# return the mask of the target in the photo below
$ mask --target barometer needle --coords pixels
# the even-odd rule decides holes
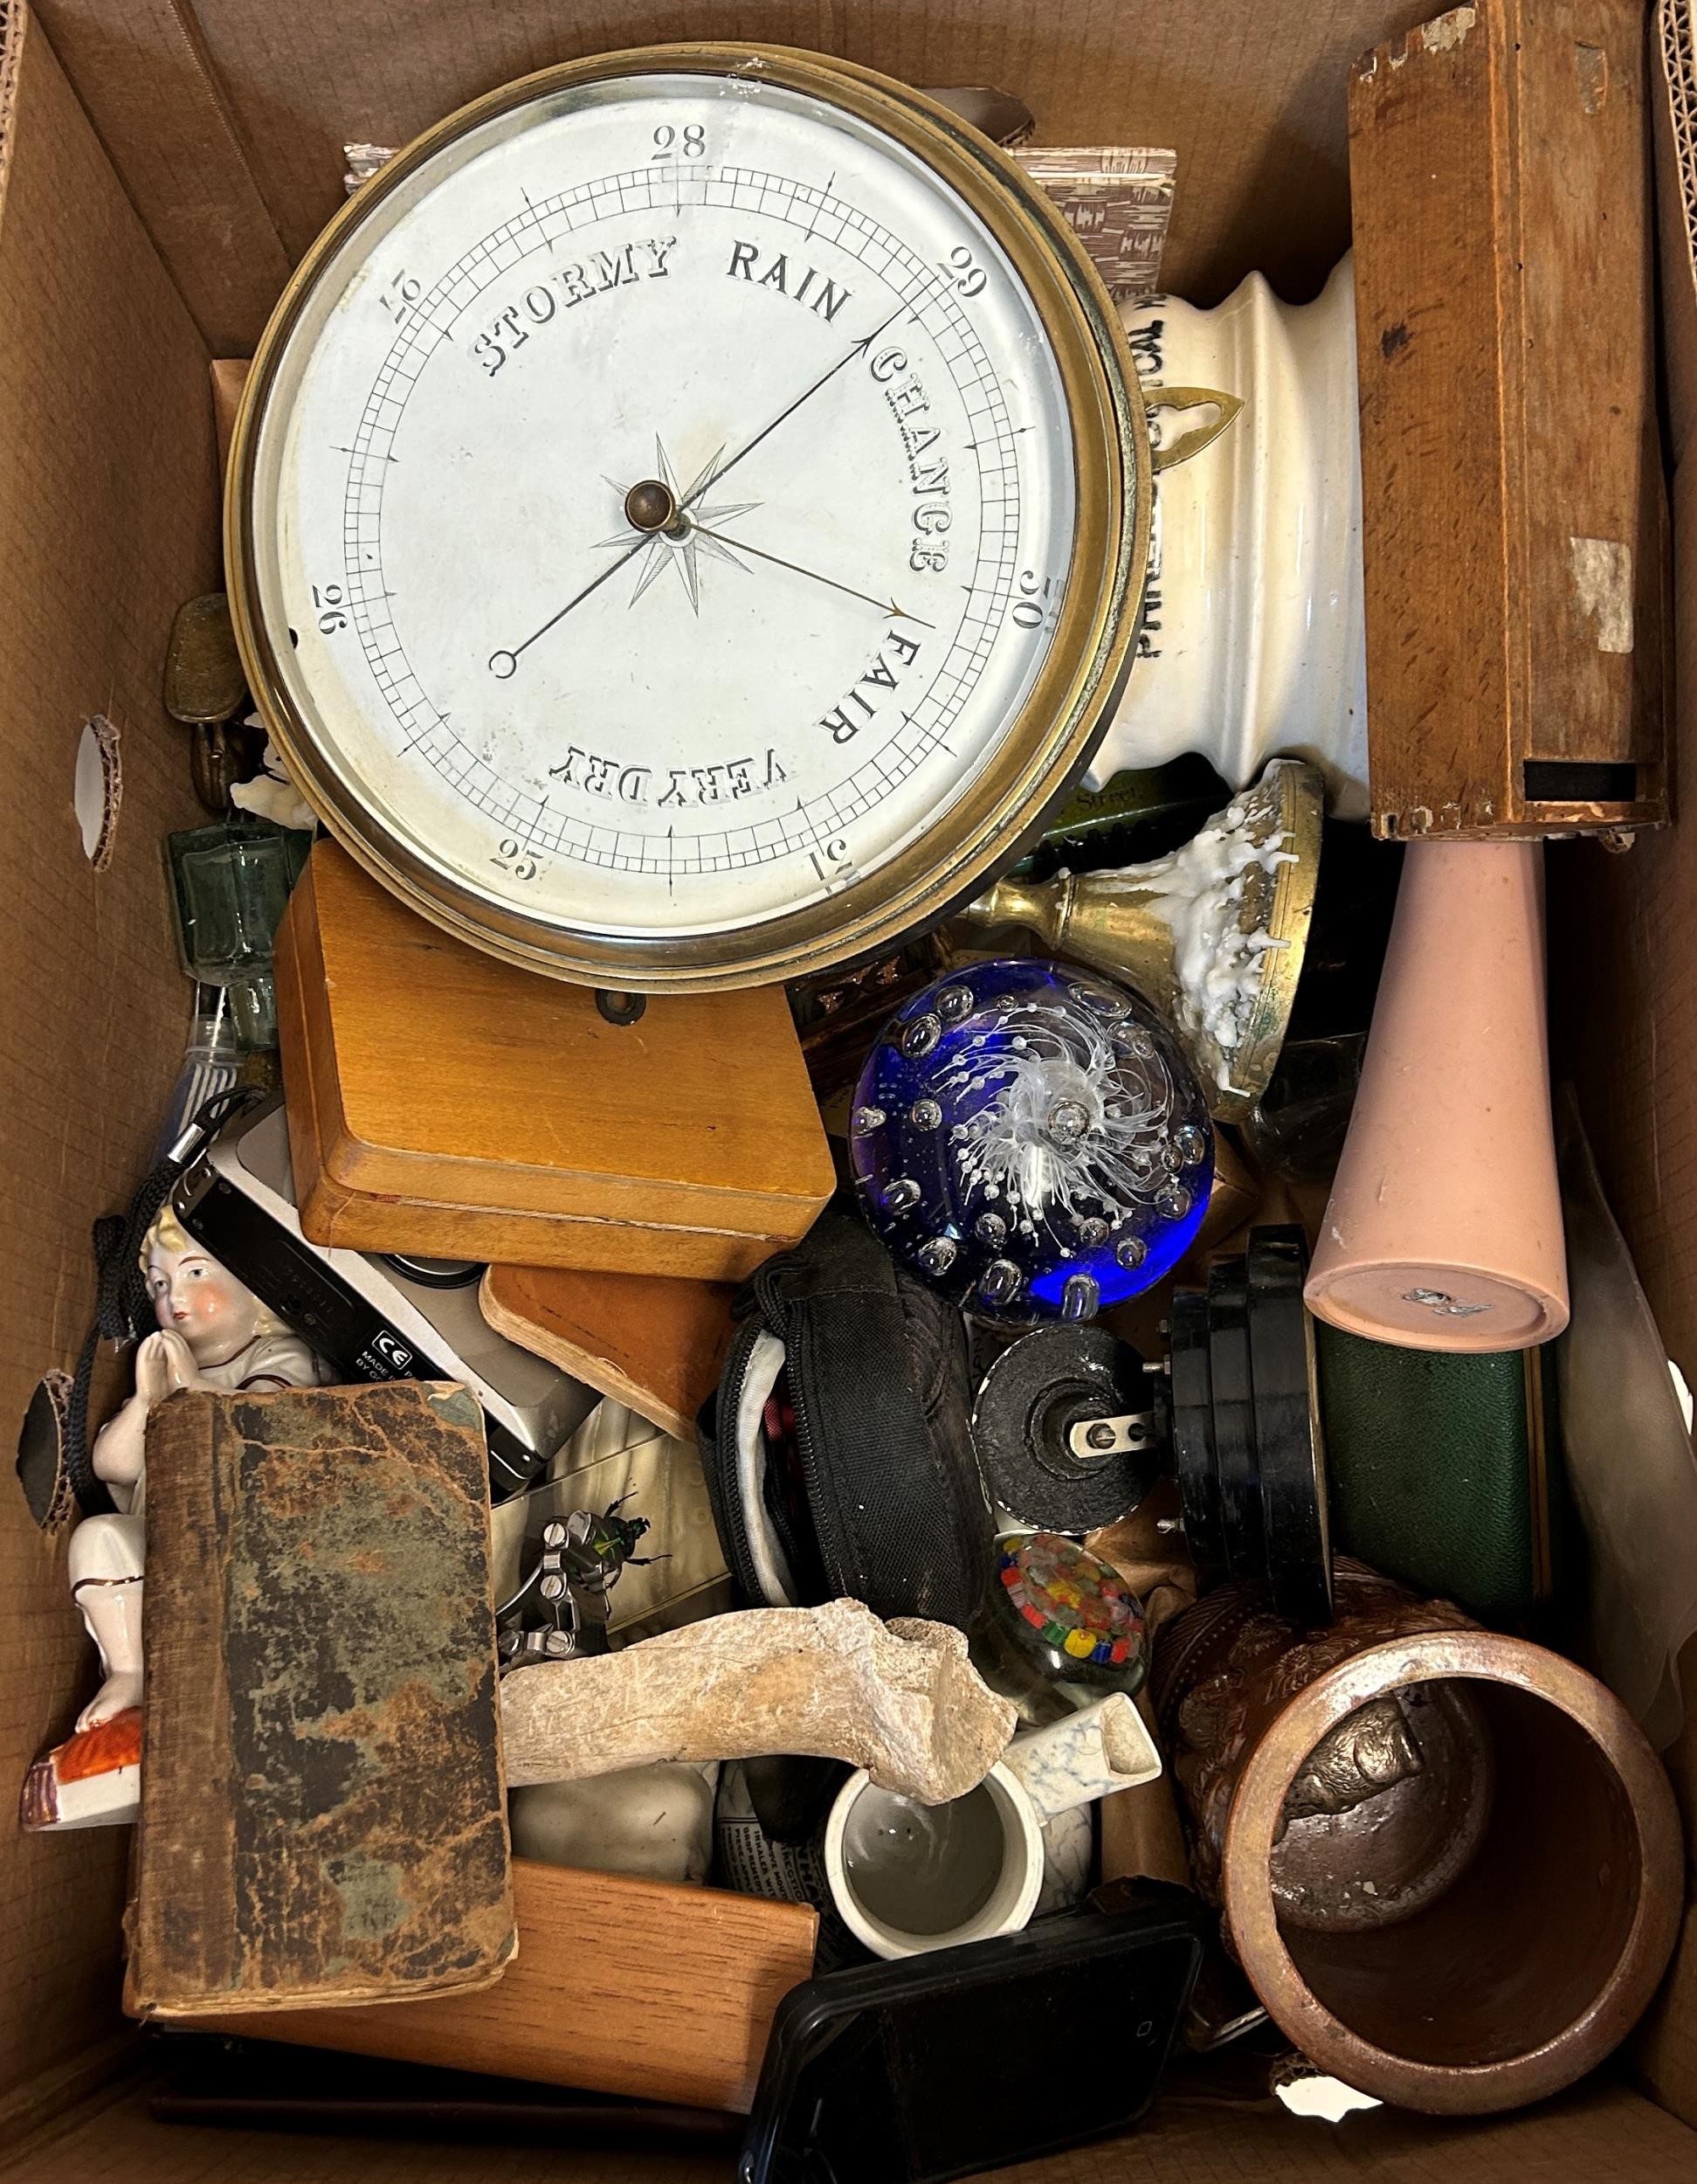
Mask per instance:
[[[849,347],[845,355],[732,457],[718,467],[680,504],[686,508],[745,458],[859,355],[864,355],[876,339],[893,324],[907,307],[905,302],[879,327]]]
[[[638,536],[631,548],[611,563],[520,645],[510,650],[498,650],[490,656],[490,670],[502,680],[511,676],[520,656],[543,636],[578,605],[652,543],[648,536]]]
[[[810,578],[875,606],[893,619],[908,620],[919,625],[935,629],[935,624],[905,612],[891,599],[881,600],[805,566],[790,561],[753,545],[742,536],[715,532],[696,523],[693,527],[698,536],[713,540],[737,553],[748,556]]]
[[[725,463],[711,470],[686,498],[675,505],[685,511],[833,378],[856,356],[864,354],[907,307],[905,302],[879,327],[850,346],[844,355],[805,390]],[[491,672],[501,680],[512,676],[521,656],[652,542],[647,533],[636,540],[628,551],[614,560],[517,646],[492,653],[488,664]]]

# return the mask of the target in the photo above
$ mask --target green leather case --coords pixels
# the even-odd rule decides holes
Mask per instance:
[[[1559,1504],[1554,1523],[1545,1420],[1550,1381],[1542,1351],[1471,1355],[1428,1352],[1376,1343],[1316,1322],[1321,1408],[1326,1438],[1332,1538],[1335,1547],[1431,1597],[1445,1597],[1490,1625],[1522,1625],[1552,1598],[1563,1562]]]

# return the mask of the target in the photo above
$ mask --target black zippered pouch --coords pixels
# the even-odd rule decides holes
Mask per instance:
[[[991,1569],[992,1524],[972,1448],[967,1335],[961,1313],[899,1268],[871,1231],[852,1213],[831,1207],[798,1246],[766,1261],[748,1283],[735,1308],[742,1323],[697,1426],[704,1470],[723,1551],[745,1605],[813,1604],[846,1595],[883,1617],[921,1616],[968,1628],[981,1608]]]

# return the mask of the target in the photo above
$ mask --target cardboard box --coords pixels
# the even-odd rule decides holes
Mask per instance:
[[[918,83],[1001,83],[1029,101],[1043,142],[1170,143],[1179,157],[1167,284],[1207,305],[1258,266],[1291,298],[1311,297],[1348,241],[1345,93],[1351,59],[1437,10],[1424,0],[1051,0],[1043,8],[936,0],[729,0],[679,10],[619,0],[374,7],[368,0],[0,0],[0,741],[7,785],[0,835],[0,1186],[9,1249],[8,1309],[0,1318],[0,1416],[17,1420],[41,1372],[72,1363],[92,1311],[87,1227],[140,1174],[181,1052],[188,1001],[173,955],[159,841],[196,819],[182,738],[159,699],[163,644],[177,603],[218,584],[217,477],[208,360],[249,354],[290,266],[341,201],[344,142],[400,142],[469,97],[552,60],[675,35],[756,37],[839,52]],[[118,2012],[119,1925],[128,1844],[121,1831],[25,1836],[0,1828],[0,2172],[39,2184],[333,2175],[489,2183],[728,2177],[731,2166],[694,2155],[320,2142],[155,2127],[126,2071],[138,2047]],[[1697,1379],[1697,833],[1690,821],[1618,858],[1584,844],[1550,858],[1558,1067],[1578,1079],[1605,1178],[1674,1358]],[[1023,2168],[1029,2180],[1355,2178],[1501,2184],[1556,2177],[1687,2184],[1697,2172],[1697,1931],[1690,1926],[1663,1997],[1619,2070],[1533,2114],[1448,2125],[1380,2111],[1329,2127],[1170,2098],[1137,2140]],[[64,1727],[86,1676],[86,1648],[62,1566],[14,1493],[0,1495],[0,1741],[8,1782]],[[1684,460],[1697,419],[1697,301],[1691,253],[1691,114],[1668,121],[1659,50],[1691,48],[1683,3],[1655,31],[1652,55],[1681,684],[1697,669],[1697,467]],[[97,717],[116,728],[121,796],[104,868],[90,865],[72,800],[79,739]],[[1697,1793],[1697,1729],[1670,1756],[1690,1820]],[[1584,0],[1550,0],[1584,47]]]

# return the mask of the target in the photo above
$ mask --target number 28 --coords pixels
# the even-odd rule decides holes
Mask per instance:
[[[655,149],[650,156],[651,163],[668,162],[678,156],[692,159],[706,156],[704,124],[690,123],[684,127],[680,134],[670,124],[662,124],[654,130],[652,140]]]

